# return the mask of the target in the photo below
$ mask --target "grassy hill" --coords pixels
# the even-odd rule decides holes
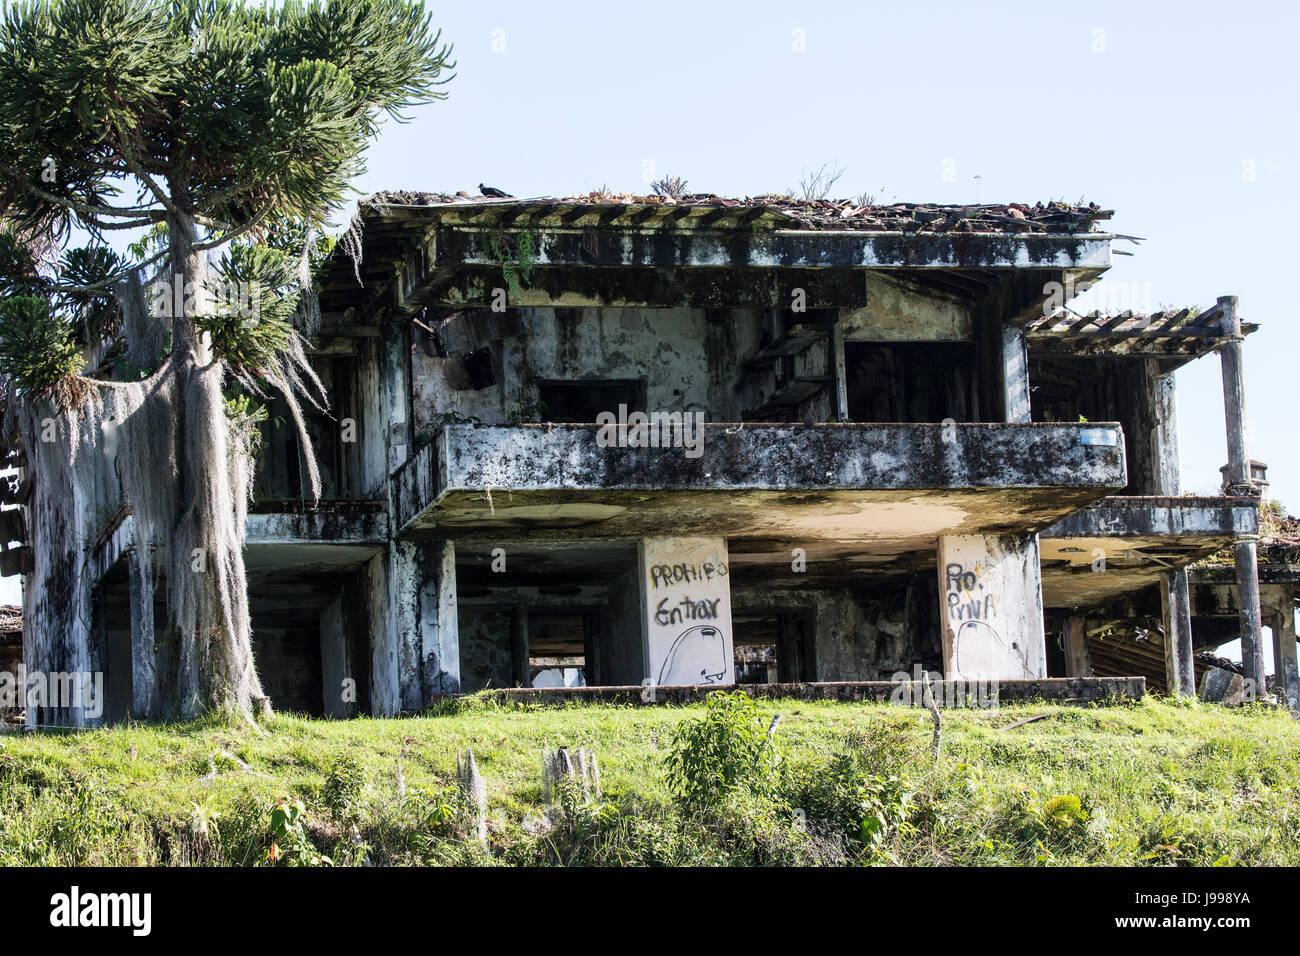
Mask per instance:
[[[258,731],[212,722],[0,737],[0,864],[260,864],[275,856],[280,864],[862,864],[1300,864],[1300,725],[1285,711],[1259,706],[1236,710],[1149,698],[1139,703],[1085,708],[1033,704],[945,712],[940,757],[931,752],[932,725],[928,712],[877,704],[746,700],[734,706],[521,708],[470,697],[419,719],[328,721],[276,715]],[[550,806],[542,796],[541,751],[561,745],[591,748],[598,757],[602,797],[587,799],[570,787]],[[471,747],[488,789],[488,848],[476,841],[471,810],[456,787],[456,756]],[[694,728],[678,774],[667,770],[678,728]],[[769,745],[765,730],[777,712],[783,718]]]

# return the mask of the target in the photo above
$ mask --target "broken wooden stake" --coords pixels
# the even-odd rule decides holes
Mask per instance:
[[[584,802],[601,798],[599,770],[594,752],[589,748],[579,748],[573,751],[563,746],[553,750],[544,750],[542,757],[542,782],[543,798],[549,803],[555,802],[567,781],[580,791]]]
[[[473,831],[480,844],[487,845],[487,800],[486,783],[478,769],[471,749],[466,749],[463,755],[457,754],[457,776],[459,789],[463,799],[472,814]]]
[[[929,707],[934,725],[932,744],[932,751],[937,763],[940,755],[942,742],[942,718],[934,697],[931,679],[928,672],[925,672],[924,695]]]
[[[1023,725],[1047,718],[1052,715],[1050,713],[1037,715],[1022,719],[1014,722],[1001,729],[1006,730],[1014,729]]]

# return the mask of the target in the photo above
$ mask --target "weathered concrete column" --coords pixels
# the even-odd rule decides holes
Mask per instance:
[[[1225,408],[1230,493],[1250,493],[1253,489],[1250,478],[1245,426],[1246,417],[1244,383],[1243,352],[1244,339],[1235,296],[1224,296],[1217,299],[1221,311],[1220,326],[1221,334],[1219,347]]]
[[[526,606],[521,605],[512,610],[510,623],[512,678],[516,686],[527,687],[533,685],[530,664],[528,611]]]
[[[829,344],[831,365],[834,371],[835,394],[833,413],[839,421],[847,421],[849,416],[848,407],[847,378],[845,352],[845,333],[842,312],[832,326]]]
[[[1191,627],[1190,600],[1187,571],[1184,567],[1166,573],[1162,579],[1161,591],[1164,625],[1166,680],[1171,694],[1195,697],[1197,692],[1195,684],[1194,649]]]
[[[361,574],[363,616],[369,627],[368,641],[371,652],[370,698],[372,715],[378,717],[395,715],[400,709],[401,701],[396,642],[391,638],[394,632],[390,625],[391,612],[388,582],[389,576],[389,553],[385,552],[372,558],[364,567]]]
[[[337,718],[349,717],[355,710],[355,688],[351,683],[353,678],[341,599],[336,599],[320,613],[319,622],[323,709],[326,716]]]
[[[651,684],[658,686],[714,684],[733,684],[735,677],[727,544],[724,538],[647,538],[639,542],[640,601],[644,658]]]
[[[1266,692],[1266,678],[1263,654],[1262,621],[1256,546],[1258,538],[1253,535],[1239,537],[1234,546],[1238,593],[1239,614],[1244,674],[1250,688],[1252,681],[1254,693],[1259,696]]]
[[[451,541],[420,542],[398,540],[391,543],[388,555],[388,613],[385,641],[394,650],[399,704],[402,710],[418,710],[429,704],[436,695],[460,692],[458,620],[454,547]]]
[[[1159,363],[1152,358],[1146,361],[1145,379],[1147,383],[1147,396],[1154,418],[1149,440],[1154,466],[1152,493],[1156,495],[1179,496],[1182,492],[1175,377],[1173,373],[1160,374]]]
[[[1072,677],[1093,677],[1094,673],[1086,638],[1086,622],[1083,616],[1071,616],[1066,619],[1064,630],[1064,646],[1067,676]]]
[[[1032,421],[1031,411],[1026,334],[1022,329],[1004,325],[1002,329],[1002,377],[1004,400],[1004,420],[1009,423],[1026,423]]]
[[[1228,450],[1228,494],[1257,494],[1259,490],[1252,484],[1245,428],[1246,414],[1245,406],[1242,329],[1235,296],[1223,296],[1216,300],[1221,311],[1220,328],[1222,333],[1219,348],[1221,360]],[[1243,665],[1247,682],[1253,682],[1255,694],[1265,693],[1265,682],[1256,547],[1257,535],[1239,537],[1235,549],[1240,612]]]
[[[1294,603],[1288,587],[1283,594],[1285,600],[1278,603],[1270,617],[1270,626],[1273,632],[1275,672],[1279,696],[1285,697],[1291,709],[1300,709],[1300,657],[1298,653]]]
[[[409,377],[410,356],[409,323],[389,320],[380,325],[380,344],[378,356],[379,372],[378,382],[380,419],[387,427],[383,440],[386,450],[386,473],[390,474],[407,460],[412,441],[409,410],[411,392]]]
[[[1046,677],[1046,653],[1040,577],[1040,558],[1037,534],[995,536],[971,535],[940,536],[938,551],[938,567],[945,675],[949,679],[1029,679]]]
[[[158,716],[159,705],[156,666],[154,602],[150,587],[151,569],[140,562],[149,560],[147,555],[142,558],[137,547],[129,552],[128,564],[132,683],[132,715],[137,719],[143,720]]]

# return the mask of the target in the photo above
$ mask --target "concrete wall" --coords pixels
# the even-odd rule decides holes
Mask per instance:
[[[459,623],[460,659],[462,693],[473,693],[488,687],[499,688],[512,686],[511,617],[510,612],[482,609],[462,604]]]
[[[610,379],[646,379],[648,410],[685,410],[689,407],[707,408],[710,396],[705,313],[694,310],[602,309],[546,309],[519,309],[524,334],[490,344],[496,384],[480,389],[465,387],[460,356],[440,358],[416,349],[412,356],[413,406],[417,433],[434,431],[441,423],[438,416],[447,412],[496,424],[507,421],[516,404],[529,405],[539,400],[538,386],[543,380]]]
[[[639,547],[639,566],[643,627],[649,675],[656,685],[670,686],[701,683],[732,684],[735,680],[731,605],[726,541],[721,538],[660,538],[641,540]]]
[[[264,690],[276,711],[321,715],[324,711],[322,702],[321,651],[319,630],[300,628],[289,629],[275,628],[262,628],[254,633],[252,641],[255,659]]]
[[[546,380],[644,379],[646,386],[646,411],[703,411],[709,421],[739,421],[744,410],[758,407],[777,390],[774,369],[747,374],[743,388],[736,388],[745,361],[772,337],[773,315],[752,310],[649,309],[639,308],[517,309],[520,334],[484,343],[490,354],[495,384],[475,389],[467,379],[461,354],[439,357],[420,347],[412,353],[412,400],[416,435],[433,433],[446,413],[477,418],[486,423],[505,423],[518,406],[530,406],[539,400],[539,384]],[[824,376],[828,367],[827,350],[817,344],[792,359],[794,376]],[[806,403],[803,420],[825,420],[832,408],[828,392]]]

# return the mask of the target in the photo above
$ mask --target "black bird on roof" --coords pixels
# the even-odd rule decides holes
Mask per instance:
[[[486,186],[481,182],[478,187],[482,195],[492,198],[514,198],[509,194],[499,189],[490,186]]]

